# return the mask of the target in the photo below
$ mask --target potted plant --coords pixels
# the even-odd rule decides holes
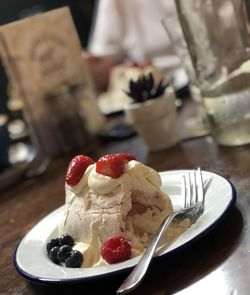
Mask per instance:
[[[152,73],[142,75],[136,80],[130,80],[128,90],[124,92],[132,98],[132,102],[125,107],[126,118],[129,123],[133,124],[138,133],[147,145],[151,151],[156,151],[171,147],[177,143],[178,139],[176,133],[176,115],[175,94],[173,88],[168,83],[164,83],[162,78],[159,82],[156,82]]]

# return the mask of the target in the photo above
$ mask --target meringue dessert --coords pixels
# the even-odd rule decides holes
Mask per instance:
[[[137,161],[131,154],[121,153],[122,154],[107,155],[102,157],[95,163],[90,157],[81,155],[75,157],[71,162],[67,171],[65,187],[66,193],[65,211],[59,226],[59,235],[66,234],[72,236],[75,242],[73,249],[82,253],[84,258],[81,267],[94,267],[105,264],[119,262],[142,254],[148,245],[164,218],[173,211],[172,203],[168,195],[161,191],[161,179],[159,174],[153,169]],[[107,241],[111,241],[114,248],[114,237],[117,237],[120,243],[126,242],[126,250],[122,249],[125,253],[118,253],[121,257],[117,260],[112,257],[110,259],[106,258],[104,253],[107,249]],[[185,231],[188,225],[185,222],[181,224],[173,224],[167,231],[163,243],[169,242]],[[113,256],[109,252],[106,256]]]

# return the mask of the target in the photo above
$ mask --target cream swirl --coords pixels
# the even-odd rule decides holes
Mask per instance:
[[[145,179],[149,181],[153,186],[158,187],[161,185],[161,179],[158,173],[154,170],[150,168],[135,160],[132,160],[125,164],[124,169],[124,173],[118,178],[113,178],[97,173],[95,169],[91,170],[88,177],[88,184],[89,188],[93,189],[96,193],[104,195],[108,195],[115,191],[120,186],[127,186],[132,187],[136,184],[133,183],[136,181],[138,187],[138,181],[144,183]]]

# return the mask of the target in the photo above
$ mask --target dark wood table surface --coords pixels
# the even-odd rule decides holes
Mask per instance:
[[[129,139],[104,143],[94,143],[90,153],[93,158],[97,158],[103,154],[119,152],[132,152],[138,160],[160,171],[179,169],[190,169],[199,166],[203,169],[219,174],[232,182],[237,190],[237,203],[220,224],[204,237],[182,250],[164,259],[159,260],[152,264],[142,284],[130,294],[147,295],[162,295],[178,293],[183,294],[250,294],[250,155],[250,147],[218,147],[210,136],[206,136],[183,141],[171,149],[150,153],[139,137],[135,136]],[[124,273],[79,285],[63,286],[45,286],[37,285],[27,281],[16,272],[12,262],[15,248],[24,236],[39,220],[58,207],[64,204],[64,181],[65,173],[70,157],[64,157],[53,160],[44,174],[38,177],[22,180],[0,193],[0,294],[65,294],[102,294],[113,294],[124,278]],[[181,119],[182,111],[179,115]]]

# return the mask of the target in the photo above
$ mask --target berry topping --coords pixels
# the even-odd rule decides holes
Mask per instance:
[[[97,161],[96,166],[96,172],[110,177],[113,178],[119,178],[124,172],[124,165],[131,160],[135,160],[134,156],[128,153],[117,153],[119,154],[107,155],[106,155],[102,157]]]
[[[74,244],[74,240],[70,235],[66,234],[62,235],[59,239],[60,245],[66,245],[73,246]]]
[[[47,243],[47,249],[48,255],[51,261],[57,264],[66,263],[65,264],[65,266],[68,267],[74,268],[81,267],[81,265],[83,261],[83,257],[82,253],[76,250],[73,250],[72,247],[75,243],[74,239],[69,235],[68,234],[64,234],[58,238],[52,239]]]
[[[66,259],[70,254],[72,250],[72,247],[68,245],[64,245],[60,247],[57,253],[57,258],[59,262],[65,262]]]
[[[54,238],[56,239],[52,239],[48,241],[47,246],[47,252],[49,253],[52,248],[56,246],[60,246],[60,243],[59,238]]]
[[[110,239],[103,244],[100,249],[101,255],[109,264],[112,264],[124,261],[130,258],[131,256],[131,246],[129,242],[124,238],[121,236],[115,236]]]
[[[82,253],[76,250],[73,250],[67,257],[65,261],[65,265],[66,267],[75,268],[80,267],[83,261],[83,257]]]
[[[90,158],[90,157],[83,155],[78,155],[72,159],[68,167],[65,180],[68,185],[73,186],[77,184],[80,180],[85,172],[88,166],[94,163],[93,159]]]
[[[57,257],[58,252],[60,248],[57,246],[54,247],[50,250],[48,254],[51,261],[57,264],[59,263],[59,261]]]

